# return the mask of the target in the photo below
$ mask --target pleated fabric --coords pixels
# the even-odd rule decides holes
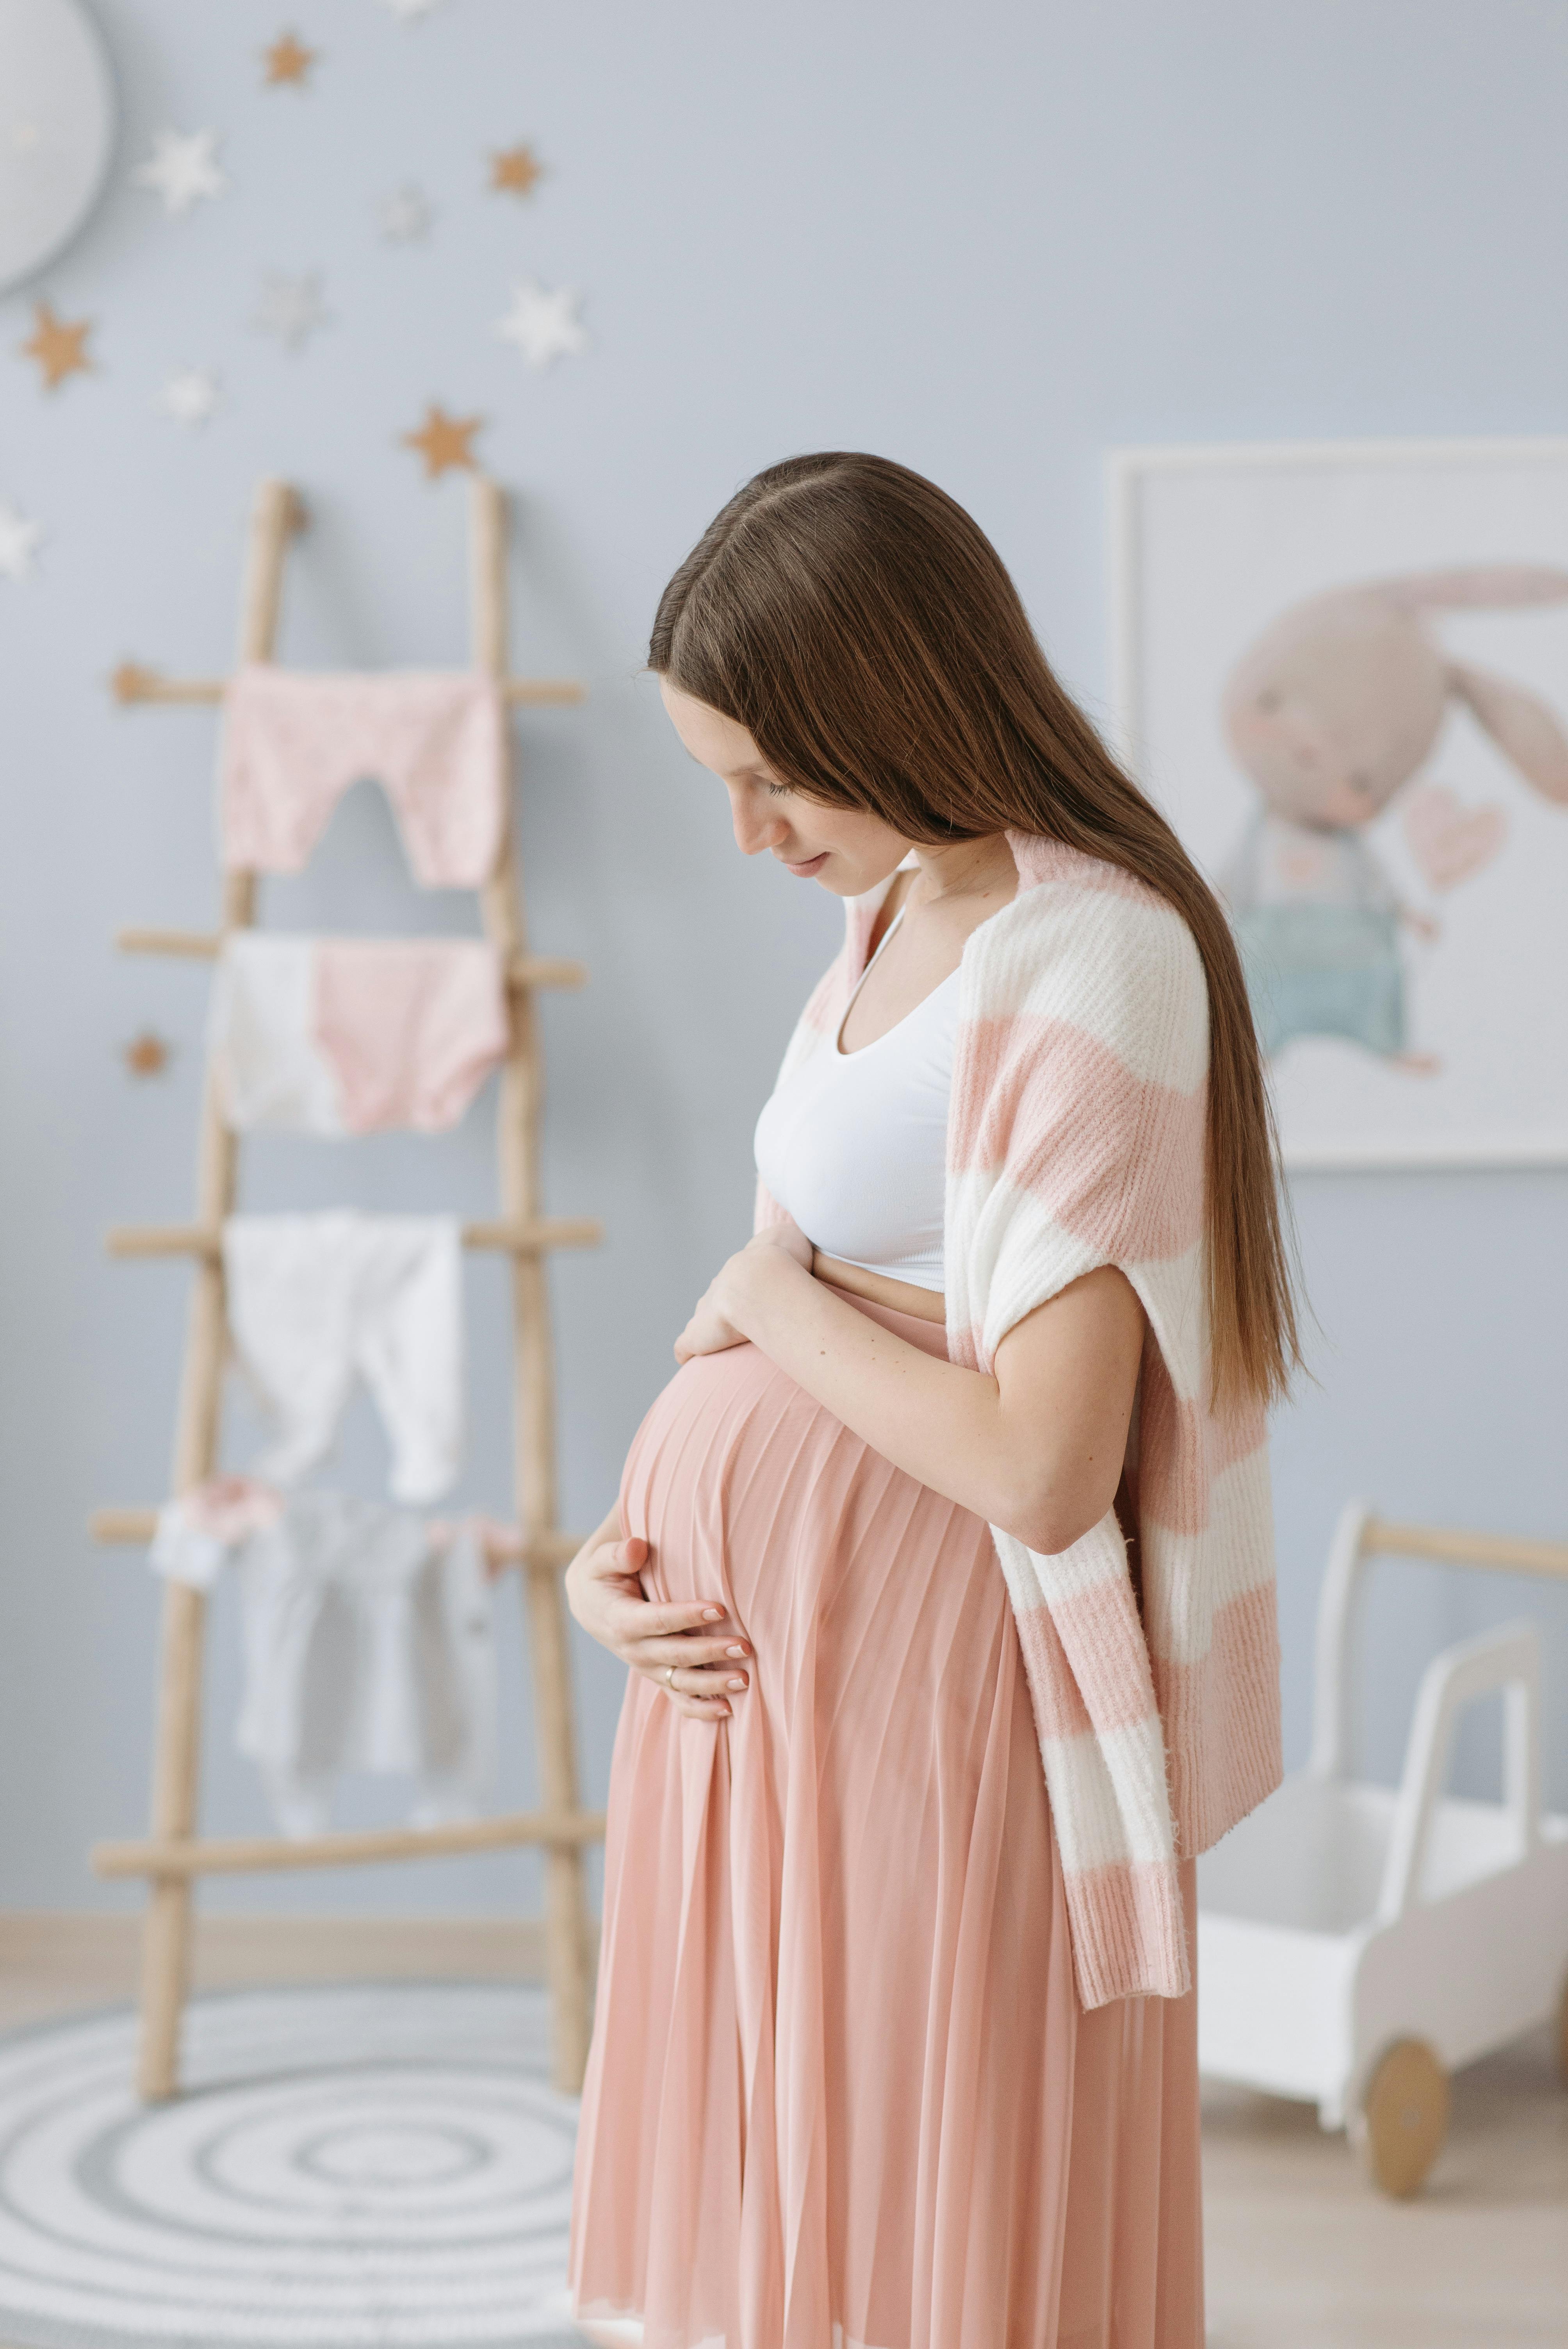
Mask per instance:
[[[642,1675],[630,1676],[613,1754],[597,2002],[575,2163],[570,2276],[578,2321],[651,2349],[1201,2349],[1203,2344],[1195,2000],[1124,1999],[1085,2012],[1075,1990],[1064,1886],[1015,1618],[987,1526],[887,1463],[748,1344],[687,1362],[652,1406],[629,1454],[620,1495],[624,1529],[649,1541],[648,1595],[724,1603],[756,1651],[727,1724],[688,1721]],[[942,1327],[848,1299],[902,1339],[944,1355]],[[1191,1953],[1194,1868],[1181,1868]]]

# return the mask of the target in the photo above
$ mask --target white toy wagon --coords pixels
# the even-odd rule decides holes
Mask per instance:
[[[1358,1503],[1345,1510],[1332,1547],[1318,1612],[1311,1760],[1198,1864],[1199,2051],[1203,2075],[1315,2103],[1325,2128],[1348,2127],[1384,2191],[1404,2197],[1420,2189],[1446,2134],[1449,2073],[1555,2016],[1560,2063],[1568,2075],[1568,1819],[1542,1813],[1539,1639],[1523,1620],[1449,1647],[1431,1662],[1420,1685],[1399,1788],[1360,1783],[1348,1776],[1348,1671],[1363,1567],[1376,1555],[1402,1555],[1503,1570],[1568,1576],[1568,1547],[1391,1524]],[[1453,1723],[1469,1703],[1504,1690],[1504,1800],[1462,1800],[1444,1793]]]

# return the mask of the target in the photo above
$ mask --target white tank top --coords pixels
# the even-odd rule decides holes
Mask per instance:
[[[847,1055],[839,1050],[841,1030],[775,1088],[757,1123],[754,1149],[758,1172],[768,1190],[821,1253],[940,1294],[944,1287],[943,1238],[947,1128],[955,1040],[959,972],[955,970],[884,1035]],[[903,916],[901,907],[856,986],[855,995]]]

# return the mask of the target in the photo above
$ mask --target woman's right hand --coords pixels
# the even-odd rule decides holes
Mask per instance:
[[[621,1538],[616,1513],[583,1546],[565,1573],[566,1596],[573,1616],[591,1636],[630,1667],[648,1677],[688,1717],[712,1722],[729,1718],[731,1699],[748,1686],[749,1644],[720,1607],[710,1601],[661,1602],[647,1599],[639,1578],[651,1552],[641,1537]]]

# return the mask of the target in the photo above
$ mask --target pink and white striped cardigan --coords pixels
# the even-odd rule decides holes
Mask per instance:
[[[1017,1624],[1064,1872],[1078,1993],[1085,2007],[1134,1995],[1180,1996],[1191,1986],[1177,1863],[1210,1847],[1279,1783],[1282,1765],[1272,1517],[1264,1413],[1210,1411],[1203,1219],[1208,997],[1192,935],[1171,905],[1120,870],[1041,838],[1008,833],[1020,877],[1016,898],[972,934],[963,953],[945,1186],[944,1268],[949,1359],[985,1371],[1008,1329],[1077,1278],[1102,1265],[1119,1266],[1137,1290],[1149,1321],[1139,1390],[1136,1485],[1143,1596],[1141,1621],[1115,1512],[1060,1555],[1042,1556],[993,1526]],[[807,1005],[785,1055],[781,1075],[835,1037],[887,885],[847,904],[847,943]],[[758,1228],[783,1213],[759,1185]]]

